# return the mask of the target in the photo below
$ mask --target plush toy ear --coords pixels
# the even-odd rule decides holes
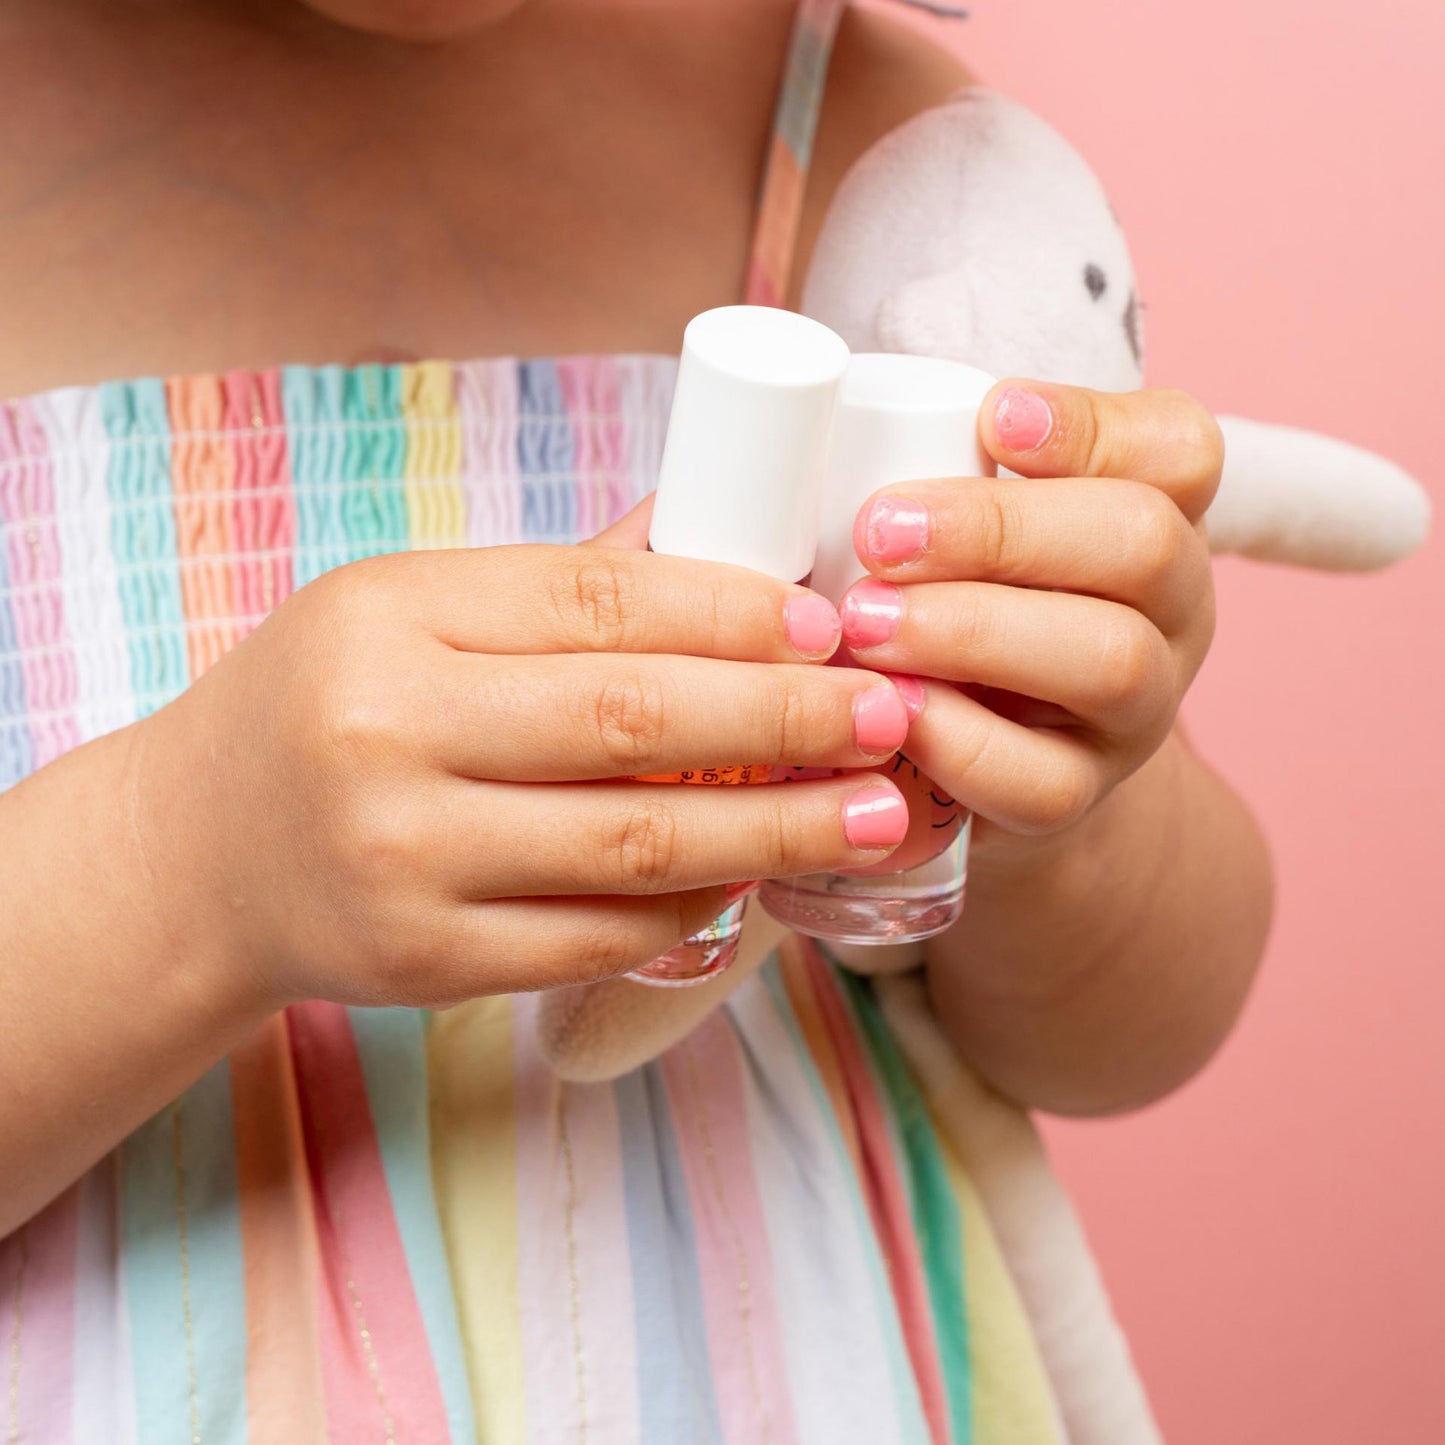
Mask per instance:
[[[1230,416],[1219,416],[1227,453],[1219,493],[1206,516],[1213,551],[1325,570],[1354,571],[1377,569],[1407,556],[1422,544],[1429,526],[1430,503],[1421,485],[1395,464],[1371,452],[1317,433]]]

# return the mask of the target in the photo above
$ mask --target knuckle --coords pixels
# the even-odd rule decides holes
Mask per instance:
[[[1202,664],[1203,659],[1212,645],[1217,627],[1217,603],[1214,591],[1211,587],[1206,589],[1203,597],[1196,607],[1198,634],[1198,663]]]
[[[816,840],[816,832],[798,810],[795,800],[780,797],[772,800],[772,806],[764,812],[759,822],[756,842],[762,865],[757,871],[760,876],[788,877],[797,874],[808,861],[810,840]],[[786,793],[788,789],[777,789],[778,793]]]
[[[781,762],[799,761],[811,755],[810,749],[820,735],[814,702],[807,688],[795,680],[774,682],[766,701],[773,728],[774,760]]]
[[[1162,651],[1166,650],[1161,636],[1153,626],[1138,613],[1128,612],[1107,624],[1101,647],[1101,662],[1097,684],[1102,700],[1115,709],[1133,710],[1150,702],[1156,693],[1161,674]]]
[[[1134,485],[1135,495],[1129,512],[1130,526],[1129,550],[1134,558],[1141,582],[1148,587],[1158,586],[1173,578],[1187,552],[1193,545],[1194,535],[1185,517],[1173,500],[1157,488],[1142,483]]]
[[[1067,440],[1071,441],[1075,474],[1087,477],[1108,477],[1116,471],[1115,450],[1116,429],[1113,424],[1112,409],[1119,403],[1098,393],[1081,392],[1080,404],[1074,408],[1073,422]]]
[[[989,726],[974,726],[959,729],[949,742],[949,763],[953,774],[966,783],[977,780],[989,766],[994,734]]]
[[[634,770],[656,757],[665,733],[665,692],[657,679],[641,672],[628,671],[608,677],[598,691],[595,700],[594,721],[600,746],[608,760],[621,771]]]
[[[352,800],[349,806],[339,811],[338,824],[343,854],[349,861],[353,885],[361,900],[374,905],[380,898],[399,891],[422,870],[427,853],[426,828],[383,797],[369,796]]]
[[[612,977],[643,961],[640,956],[638,930],[630,917],[618,912],[608,911],[601,914],[586,927],[575,953],[569,955],[568,966],[573,981],[581,984],[596,983]]]
[[[677,821],[669,808],[661,802],[639,798],[611,824],[611,836],[604,840],[604,854],[612,860],[617,891],[624,893],[647,893],[667,891],[676,860],[679,837]]]
[[[728,620],[736,608],[736,597],[731,595],[725,581],[716,575],[707,575],[700,600],[703,620],[707,629],[707,636],[710,644],[716,646],[728,631]]]
[[[395,615],[398,592],[396,558],[384,555],[362,559],[342,565],[322,574],[301,590],[298,596],[309,593],[311,602],[321,611],[324,624],[342,635],[369,632],[373,620],[391,621]]]
[[[1021,831],[1032,834],[1045,834],[1062,831],[1080,820],[1093,804],[1095,791],[1093,780],[1087,768],[1071,760],[1044,771],[1035,780],[1031,794],[1021,803],[1018,821]]]
[[[1000,644],[1001,617],[999,611],[988,603],[989,592],[982,588],[959,589],[959,604],[951,620],[951,646],[966,670],[969,663],[1001,651]]]
[[[1225,450],[1223,433],[1214,415],[1191,394],[1181,391],[1167,393],[1177,415],[1178,441],[1181,457],[1186,458],[1189,472],[1217,480],[1223,466]]]
[[[981,562],[986,575],[997,576],[1012,576],[1024,560],[1024,541],[1025,529],[1019,507],[1007,488],[991,487],[980,492],[979,499],[979,515],[975,523],[975,536]]]
[[[627,572],[613,557],[601,551],[593,553],[582,553],[567,559],[566,564],[549,578],[547,589],[549,603],[567,639],[581,650],[610,651],[621,648],[637,609],[635,589]]]
[[[395,706],[382,689],[369,686],[364,679],[354,679],[352,685],[324,689],[317,701],[313,748],[318,763],[331,773],[341,771],[353,776],[363,769],[374,765],[397,746],[405,730],[403,718],[399,717]]]

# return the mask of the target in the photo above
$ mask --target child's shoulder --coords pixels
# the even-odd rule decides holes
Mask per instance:
[[[919,113],[940,104],[975,79],[957,53],[941,41],[935,27],[902,21],[882,11],[852,6],[843,15],[834,49],[816,140],[807,201],[801,229],[794,289],[799,292],[812,247],[837,187],[851,166],[876,142]]]

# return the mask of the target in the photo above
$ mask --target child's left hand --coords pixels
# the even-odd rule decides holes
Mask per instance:
[[[1179,392],[1099,393],[1052,384],[1013,381],[997,385],[980,412],[980,434],[988,454],[1023,478],[947,479],[887,486],[866,503],[855,526],[855,547],[871,575],[852,587],[841,605],[845,645],[861,667],[925,677],[923,710],[912,724],[905,750],[910,760],[965,805],[1009,833],[1038,835],[1066,830],[1161,746],[1210,645],[1214,623],[1212,576],[1202,519],[1220,480],[1224,446],[1217,423],[1199,403]]]

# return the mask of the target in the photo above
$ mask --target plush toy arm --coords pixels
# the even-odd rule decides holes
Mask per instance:
[[[1397,465],[1371,452],[1317,433],[1230,416],[1219,416],[1227,451],[1221,487],[1207,517],[1212,550],[1324,570],[1355,571],[1381,568],[1410,554],[1423,543],[1430,523],[1430,503],[1422,487]]]

